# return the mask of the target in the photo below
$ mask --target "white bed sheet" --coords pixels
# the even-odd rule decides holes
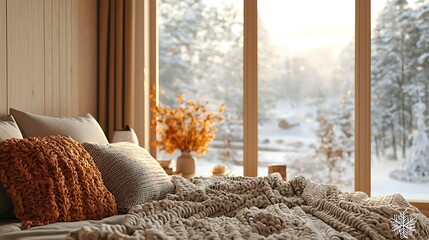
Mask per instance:
[[[0,222],[0,240],[51,240],[64,239],[69,232],[77,229],[83,226],[96,226],[102,224],[119,224],[123,222],[125,215],[116,215],[111,217],[105,218],[101,220],[90,220],[74,222],[62,222],[41,226],[31,228],[27,230],[21,230],[21,223],[14,221],[4,221]]]

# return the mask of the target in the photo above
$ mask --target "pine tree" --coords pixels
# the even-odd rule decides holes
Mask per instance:
[[[413,108],[416,121],[416,125],[410,137],[411,146],[409,151],[409,155],[404,165],[404,169],[395,170],[389,175],[393,178],[403,180],[409,182],[429,182],[429,139],[427,134],[428,128],[426,124],[427,117],[425,113],[426,112],[426,108],[425,104],[421,102],[416,103]]]
[[[416,13],[417,17],[416,25],[416,29],[419,33],[419,37],[416,44],[417,58],[417,62],[418,64],[416,74],[416,80],[424,85],[424,96],[423,103],[429,108],[429,0],[424,0],[422,1],[418,1]]]
[[[372,83],[372,103],[373,133],[377,140],[377,146],[393,146],[393,158],[396,159],[399,146],[403,157],[406,156],[408,130],[412,120],[411,109],[413,97],[408,90],[413,83],[414,76],[416,65],[416,57],[415,44],[419,35],[415,29],[415,12],[408,5],[407,1],[403,0],[391,0],[386,2],[385,6],[377,20],[377,25],[373,33],[372,46],[372,71],[371,75]],[[379,139],[383,139],[383,144]]]
[[[429,139],[427,133],[428,128],[426,125],[427,116],[425,115],[426,109],[425,105],[421,102],[419,102],[414,105],[414,109],[416,117],[416,129],[412,132],[411,137],[412,144],[410,150],[409,158],[405,166],[406,172],[411,176],[419,178],[425,177],[429,177]]]
[[[231,49],[236,48],[241,33],[232,30],[241,22],[236,22],[237,18],[237,12],[235,8],[231,7],[227,7],[221,8],[209,5],[201,0],[184,0],[179,2],[171,0],[161,0],[159,6],[160,24],[159,37],[160,41],[159,48],[159,59],[161,86],[160,96],[161,102],[170,105],[174,105],[174,101],[176,94],[182,94],[186,96],[191,96],[200,99],[201,96],[205,96],[205,86],[210,82],[217,81],[219,77],[219,71],[220,65],[225,61],[225,54]]]

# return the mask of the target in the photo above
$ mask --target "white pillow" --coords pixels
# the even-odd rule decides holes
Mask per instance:
[[[12,138],[17,138],[22,139],[23,137],[21,133],[12,116],[10,114],[7,118],[2,121],[0,121],[0,140],[2,140]]]
[[[109,143],[102,129],[96,120],[88,112],[86,115],[79,117],[51,117],[34,114],[17,110],[11,108],[10,111],[18,125],[21,132],[24,137],[43,137],[51,135],[56,135],[69,136],[80,143],[86,142],[101,143]]]

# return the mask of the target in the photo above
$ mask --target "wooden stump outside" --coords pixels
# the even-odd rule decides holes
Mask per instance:
[[[285,182],[287,178],[286,169],[287,168],[285,164],[276,164],[274,165],[269,165],[268,168],[268,173],[269,175],[276,172],[280,173],[280,174]]]

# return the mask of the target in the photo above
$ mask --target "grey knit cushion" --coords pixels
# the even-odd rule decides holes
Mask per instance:
[[[99,144],[83,143],[84,148],[90,153],[102,175],[103,180],[108,190],[113,194],[116,199],[118,211],[125,214],[129,209],[138,204],[142,204],[148,201],[161,199],[165,197],[167,193],[174,192],[174,187],[169,176],[165,172],[155,159],[143,148],[135,144],[123,142],[119,143],[105,144]]]

